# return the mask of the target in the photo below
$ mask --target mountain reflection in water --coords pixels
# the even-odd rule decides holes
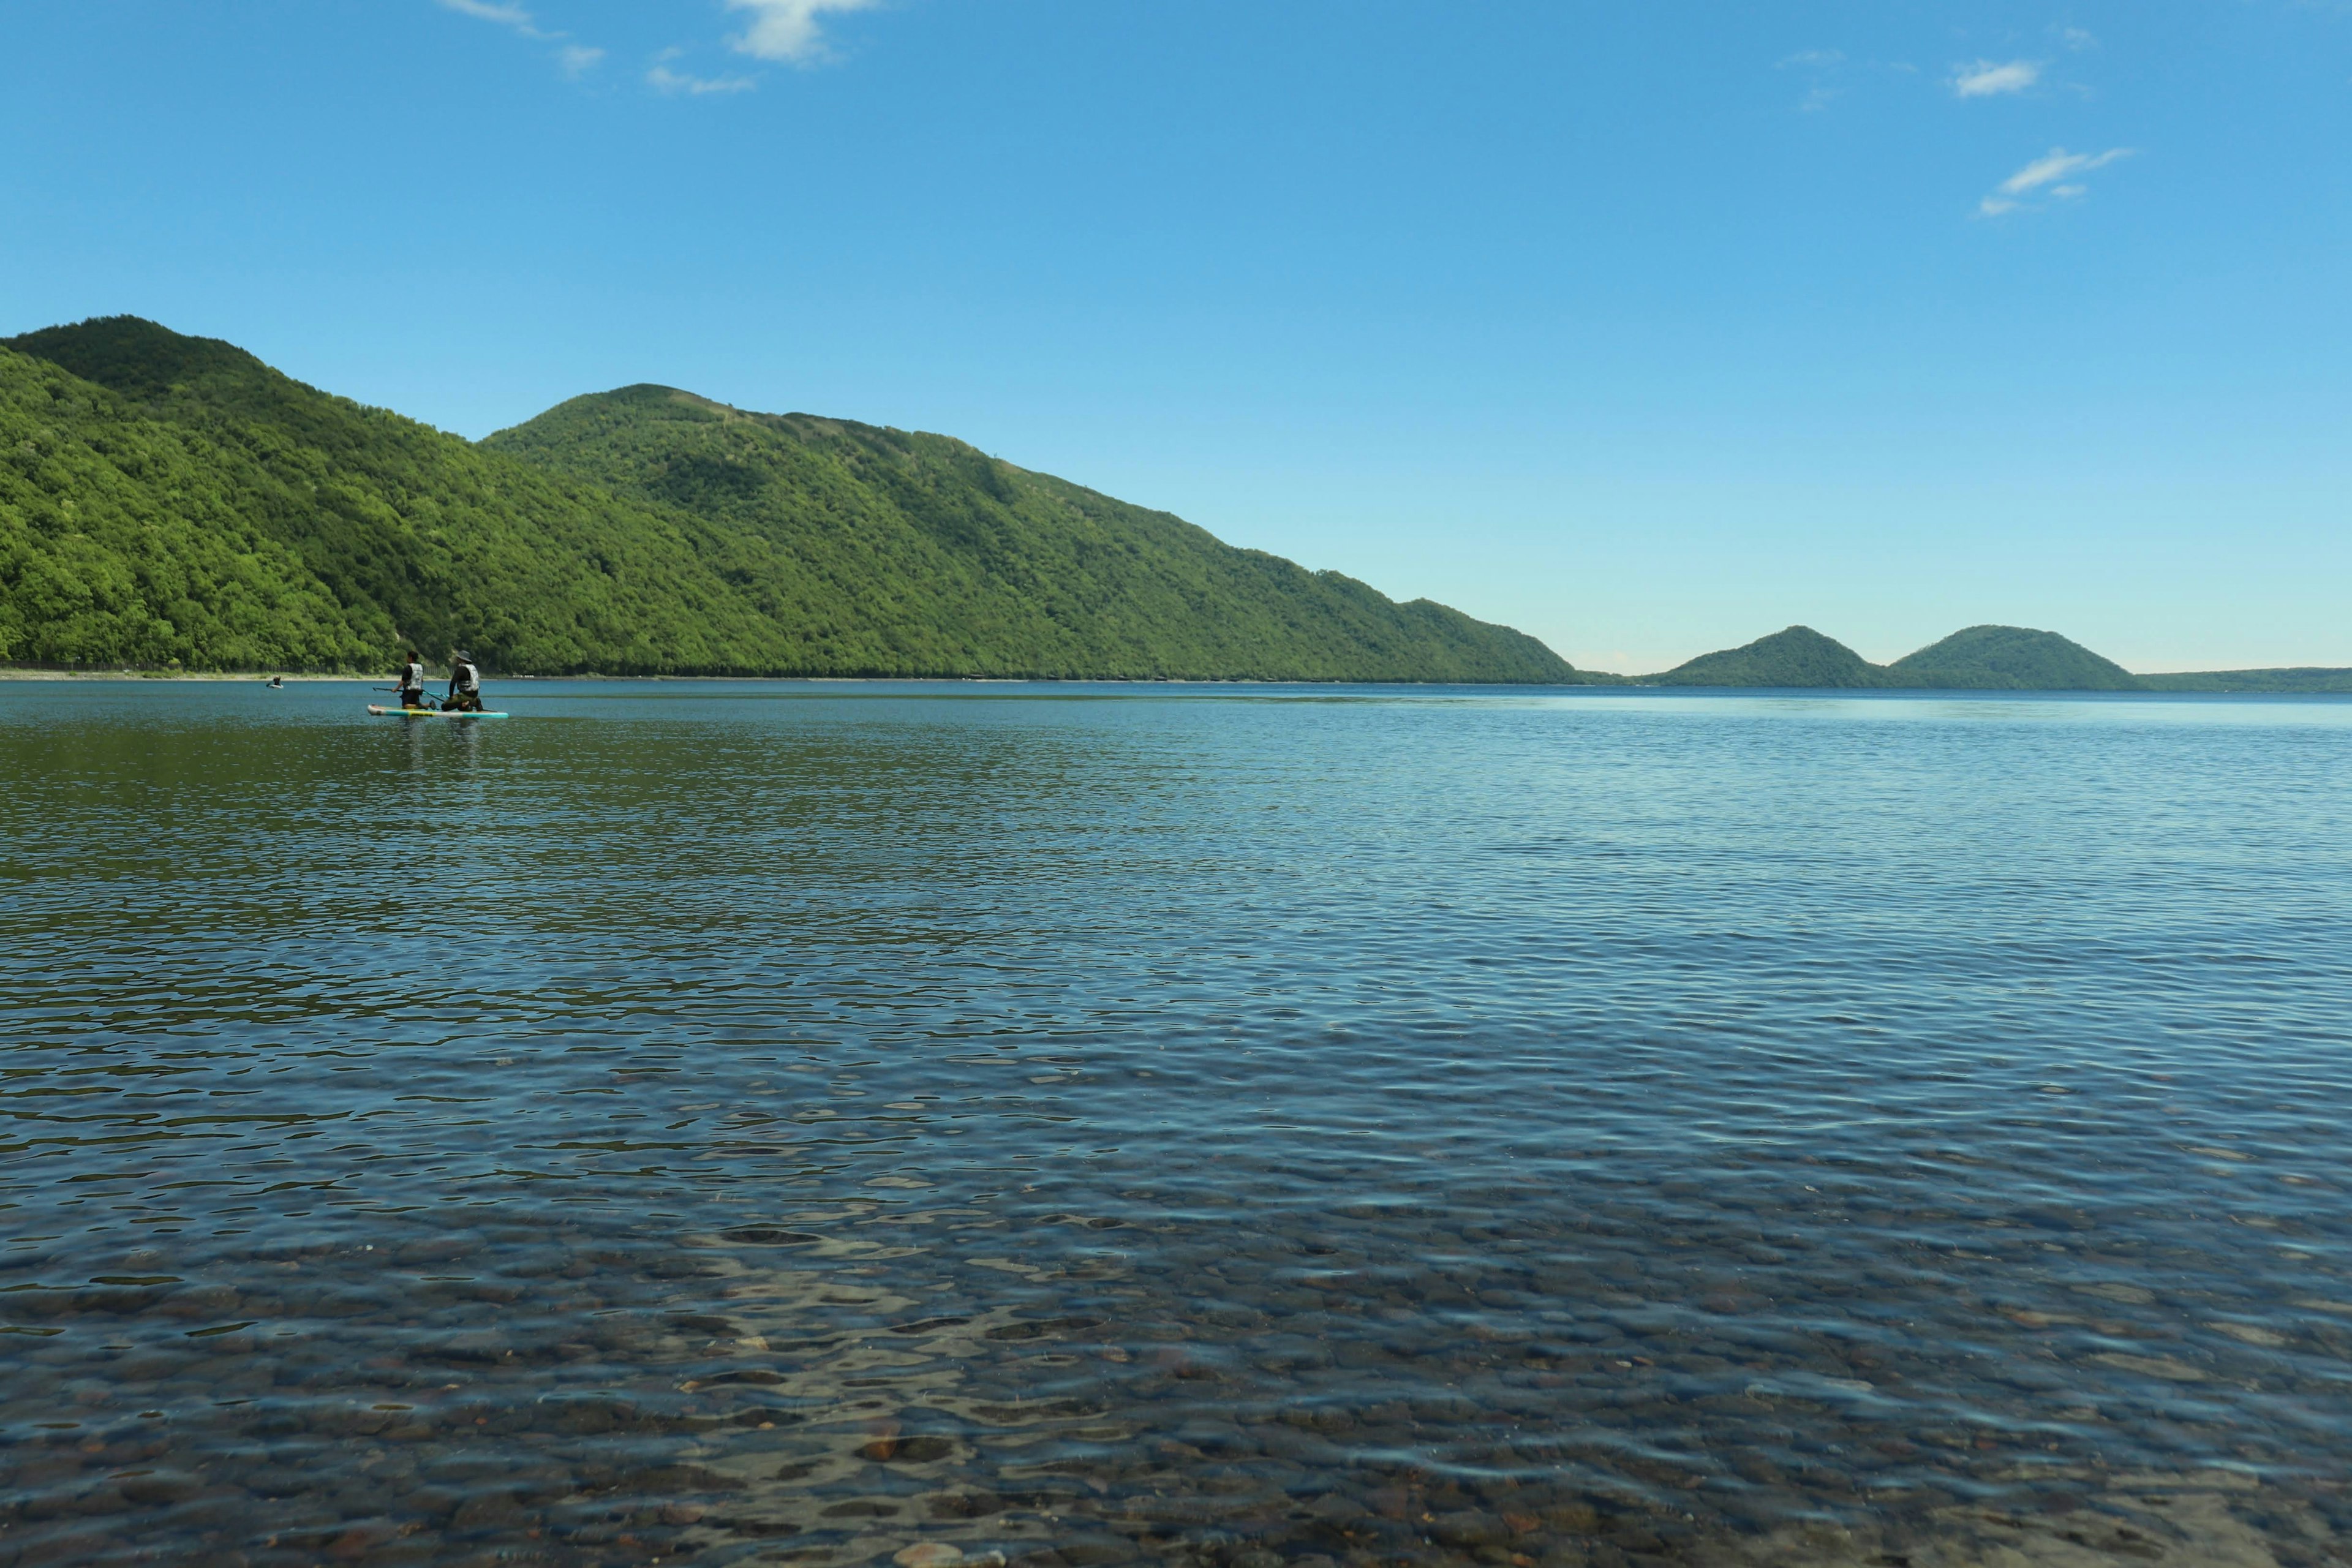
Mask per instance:
[[[509,684],[499,728],[367,721],[359,686],[0,682],[8,1031],[0,1131],[0,1563],[1392,1563],[2352,1562],[2351,1255],[2352,703],[1391,689]]]

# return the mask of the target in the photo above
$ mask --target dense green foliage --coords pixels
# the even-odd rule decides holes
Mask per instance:
[[[120,318],[30,334],[11,343],[116,395],[91,405],[84,425],[100,444],[173,438],[201,447],[218,491],[246,533],[273,541],[299,563],[293,581],[341,605],[352,639],[331,654],[297,647],[257,658],[249,646],[202,642],[176,655],[187,666],[319,668],[385,663],[403,641],[439,655],[460,644],[507,672],[648,671],[759,668],[781,657],[785,640],[706,563],[691,521],[480,450],[462,438],[299,384],[227,343],[186,338],[136,319]],[[35,638],[16,659],[137,661],[135,648],[53,650]],[[150,494],[155,511],[172,510],[173,494]]]
[[[59,665],[337,668],[376,656],[394,636],[392,624],[370,606],[347,605],[322,584],[271,520],[283,489],[239,448],[225,448],[199,431],[143,418],[113,395],[50,363],[0,349],[0,661]]]
[[[2352,668],[2305,667],[2231,671],[2184,672],[2136,677],[2143,689],[2166,691],[2293,694],[2352,693]]]
[[[1006,464],[952,439],[802,415],[752,415],[665,387],[641,385],[573,400],[484,443],[489,448],[707,521],[724,542],[711,560],[792,641],[791,668],[849,673],[1541,681],[1574,680],[1576,673],[1535,640],[1423,600],[1398,605],[1360,582],[1224,544],[1183,521]]]
[[[1704,655],[1664,674],[1644,678],[1646,683],[1686,686],[1805,688],[1874,688],[1888,685],[1884,669],[1865,660],[1846,647],[1806,626],[1795,626],[1737,648]]]
[[[1967,628],[1894,662],[1886,668],[1891,685],[1937,689],[2067,690],[2126,690],[2141,689],[2138,679],[2116,664],[2055,633],[2011,626],[1982,626]]]
[[[798,416],[750,416],[658,388],[580,399],[482,446],[299,384],[230,345],[121,317],[28,334],[0,349],[0,660],[21,663],[308,668],[379,667],[409,641],[437,656],[460,643],[505,672],[1118,676],[1378,680],[1549,681],[1580,678],[1536,640],[1422,600],[1399,605],[1356,581],[1223,545],[1197,527],[992,460],[953,440]]]

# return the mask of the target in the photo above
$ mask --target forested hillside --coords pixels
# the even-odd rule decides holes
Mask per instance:
[[[1704,655],[1669,671],[1643,679],[1647,683],[1664,685],[1765,688],[1870,688],[1888,685],[1885,669],[1867,661],[1843,645],[1807,626],[1795,626],[1737,648]]]
[[[1321,679],[1569,680],[1577,675],[1536,640],[1423,600],[1398,605],[1358,581],[1226,545],[1185,521],[1000,461],[954,439],[801,415],[750,414],[669,388],[644,385],[576,399],[485,442],[488,448],[713,522],[724,540],[712,563],[793,641],[793,666],[811,669],[1144,677],[1182,674]]]
[[[378,657],[394,637],[391,620],[368,606],[346,604],[321,583],[271,517],[285,489],[243,454],[191,429],[145,419],[113,395],[49,363],[0,348],[0,661],[67,665],[339,668]]]
[[[1978,626],[1958,632],[1885,667],[1891,685],[1943,689],[2002,689],[2130,690],[2142,689],[2138,679],[2118,665],[2056,633],[2012,626]]]
[[[1534,639],[1422,600],[1400,605],[1353,580],[1224,545],[1196,527],[993,460],[949,439],[810,418],[750,416],[656,388],[579,399],[484,446],[301,385],[233,346],[117,317],[26,335],[0,347],[0,661],[22,664],[312,669],[380,667],[410,641],[437,656],[463,643],[501,673],[881,674],[1502,681],[1577,680],[1578,675]]]

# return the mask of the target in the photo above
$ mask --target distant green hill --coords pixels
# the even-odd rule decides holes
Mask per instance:
[[[1582,679],[1536,640],[1423,600],[1398,605],[1356,580],[1225,545],[1193,524],[994,459],[959,440],[809,416],[747,413],[673,389],[645,384],[575,399],[484,442],[489,450],[706,521],[724,539],[709,561],[792,640],[792,668],[841,672],[1554,682]]]
[[[1675,686],[1806,688],[1874,688],[1886,685],[1885,672],[1843,645],[1807,626],[1795,626],[1737,648],[1704,655],[1663,674],[1643,678],[1645,683]]]
[[[1227,546],[1180,521],[1000,463],[952,440],[810,418],[748,416],[656,388],[580,399],[483,446],[295,383],[234,346],[118,317],[28,334],[0,346],[0,661],[46,665],[312,669],[380,668],[412,641],[436,657],[463,643],[500,673],[1012,675],[1528,682],[1587,679],[1532,638],[1423,600],[1400,605],[1354,580]]]
[[[2056,634],[2017,627],[1981,626],[1958,632],[1889,666],[1874,665],[1841,643],[1801,625],[1734,649],[1705,655],[1662,675],[1645,678],[1650,683],[1691,686],[1915,689],[2121,690],[2139,689],[2137,678],[2116,665]]]
[[[1886,667],[1887,684],[1909,688],[2038,690],[2126,690],[2142,689],[2139,679],[2115,663],[2053,632],[2000,626],[1978,626],[1957,632]]]
[[[2137,676],[2143,689],[2191,692],[2297,694],[2352,693],[2352,668],[2305,667],[2210,672],[2183,672]]]
[[[1883,668],[1868,662],[1852,650],[1808,627],[1793,626],[1738,648],[1705,655],[1663,674],[1634,678],[1640,684],[1755,688],[2096,691],[2177,691],[2303,693],[2352,692],[2352,669],[2294,668],[2138,676],[2054,632],[1987,625],[1964,629]]]

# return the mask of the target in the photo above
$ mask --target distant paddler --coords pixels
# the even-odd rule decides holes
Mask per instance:
[[[478,712],[483,710],[480,690],[480,674],[469,653],[460,650],[453,655],[447,695],[443,704],[443,711],[460,712]]]

